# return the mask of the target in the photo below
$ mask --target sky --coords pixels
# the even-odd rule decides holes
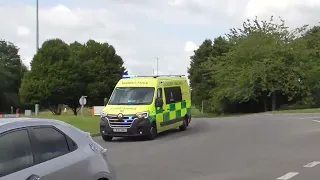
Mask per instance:
[[[306,24],[314,25],[320,21],[320,0],[227,0],[223,1],[213,0],[88,0],[39,0],[39,29],[40,45],[49,38],[60,38],[68,43],[78,41],[83,43],[90,39],[102,42],[107,42],[115,47],[117,54],[123,58],[125,66],[130,74],[141,75],[152,75],[154,68],[155,74],[157,69],[156,57],[159,57],[159,74],[180,74],[187,75],[187,70],[190,65],[190,57],[202,42],[207,38],[213,39],[228,32],[230,28],[241,27],[242,22],[249,18],[269,19],[271,15],[285,19],[288,26],[297,27]],[[36,51],[36,0],[0,0],[0,21],[3,22],[0,31],[0,38],[12,42],[20,48],[19,52],[25,64],[30,68],[30,63]]]

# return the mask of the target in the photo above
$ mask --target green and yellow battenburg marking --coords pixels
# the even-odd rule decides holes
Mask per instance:
[[[156,109],[155,113],[151,113],[149,117],[150,122],[152,122],[156,120],[157,118],[157,122],[161,123],[162,122],[168,121],[170,120],[179,119],[185,116],[186,115],[191,116],[191,101],[182,101],[184,102],[173,103],[175,104],[164,105],[164,107],[160,108],[156,108]],[[164,113],[164,108],[166,108],[170,111],[165,112]]]

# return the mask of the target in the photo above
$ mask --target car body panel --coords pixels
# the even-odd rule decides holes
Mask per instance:
[[[43,180],[71,179],[84,180],[92,179],[93,180],[97,180],[96,177],[103,178],[109,178],[109,180],[115,180],[114,170],[104,156],[107,155],[93,151],[89,144],[94,144],[95,146],[99,146],[88,134],[70,125],[60,121],[48,119],[12,118],[8,119],[0,119],[0,135],[6,132],[17,129],[27,127],[28,131],[33,131],[28,127],[39,126],[52,126],[70,137],[77,145],[77,149],[73,151],[63,155],[32,166],[16,172],[7,175],[2,177],[0,175],[0,180],[25,180],[32,175],[37,175]],[[101,146],[97,149],[103,149]]]

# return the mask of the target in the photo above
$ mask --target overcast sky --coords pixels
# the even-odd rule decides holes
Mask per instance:
[[[293,27],[305,24],[314,24],[320,21],[320,0],[219,0],[39,0],[40,14],[40,43],[49,38],[60,38],[69,43],[75,41],[84,42],[91,38],[97,41],[110,43],[116,48],[117,52],[123,59],[130,74],[151,75],[153,69],[157,70],[155,57],[159,57],[159,74],[186,74],[190,63],[190,57],[195,49],[207,38],[213,38],[228,32],[229,28],[241,26],[246,17],[253,17],[257,15],[261,19],[270,17],[270,15],[281,16]],[[36,49],[36,0],[0,0],[0,20],[2,24],[0,30],[0,38],[13,42],[20,48],[20,54],[24,62],[28,67]]]

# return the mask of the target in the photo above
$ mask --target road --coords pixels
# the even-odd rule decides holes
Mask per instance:
[[[108,149],[109,159],[116,169],[118,179],[121,180],[129,179],[134,180],[161,180],[165,179],[170,180],[268,180],[276,179],[309,180],[318,180],[320,176],[320,159],[320,114],[307,115],[292,114],[290,115],[253,115],[238,117],[203,119],[193,119],[187,131],[181,132],[176,131],[162,134],[154,141],[147,141],[122,138],[118,138],[111,142],[104,142],[100,137],[95,140]],[[308,164],[309,167],[303,167]]]

